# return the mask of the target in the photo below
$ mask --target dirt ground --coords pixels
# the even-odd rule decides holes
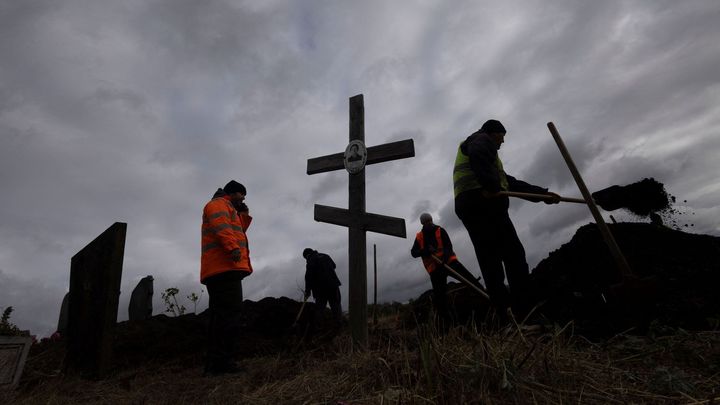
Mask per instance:
[[[694,234],[646,223],[620,223],[608,225],[628,262],[635,277],[621,277],[595,223],[580,228],[572,239],[540,262],[531,275],[540,301],[545,301],[542,310],[549,318],[562,322],[572,320],[596,333],[604,331],[615,332],[633,327],[643,331],[653,324],[700,330],[717,327],[720,316],[720,297],[717,293],[717,287],[720,283],[720,237]]]
[[[47,341],[33,346],[20,387],[14,392],[0,393],[0,399],[24,403],[115,403],[179,403],[203,401],[211,397],[215,403],[236,403],[239,394],[249,403],[385,403],[385,396],[394,403],[450,403],[480,395],[492,403],[525,403],[545,397],[540,403],[585,402],[676,403],[679,398],[697,404],[720,401],[720,334],[720,237],[688,233],[653,222],[608,224],[634,274],[630,277],[620,274],[595,224],[580,226],[573,238],[542,260],[531,273],[531,283],[538,306],[532,320],[542,325],[536,337],[494,329],[489,304],[470,289],[451,283],[449,299],[461,328],[444,337],[427,333],[432,305],[429,290],[408,304],[385,305],[380,309],[381,327],[371,327],[371,347],[360,353],[347,344],[348,329],[332,329],[329,314],[311,339],[306,334],[309,317],[315,306],[308,302],[297,325],[293,323],[302,303],[283,297],[244,302],[244,326],[238,355],[256,370],[233,380],[236,384],[227,386],[201,378],[209,313],[191,314],[175,317],[157,315],[147,320],[122,322],[116,325],[113,371],[103,382],[86,381],[62,372],[65,341]],[[665,202],[649,199],[633,206],[637,215],[671,211],[671,197],[647,178],[643,184],[664,195]],[[356,398],[355,402],[329,401],[328,390],[348,398]],[[432,375],[442,375],[441,383],[430,390],[422,382],[433,381]],[[156,390],[175,390],[160,397]]]
[[[621,223],[608,225],[630,266],[634,277],[622,277],[596,225],[591,223],[580,228],[569,242],[552,252],[531,271],[531,288],[538,306],[534,318],[536,322],[564,324],[572,321],[577,332],[593,338],[605,338],[627,330],[642,334],[652,327],[656,329],[665,327],[699,330],[717,329],[720,325],[720,294],[716,294],[720,281],[720,237],[694,234],[648,223]],[[454,303],[456,318],[462,323],[473,317],[476,323],[486,322],[489,311],[489,304],[472,290],[451,283],[450,303]],[[426,320],[432,306],[430,300],[431,292],[427,291],[413,302],[415,319]]]

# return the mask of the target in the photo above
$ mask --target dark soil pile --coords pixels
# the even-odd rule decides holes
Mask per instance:
[[[192,364],[202,364],[206,346],[206,334],[210,316],[207,310],[199,314],[188,314],[176,317],[157,315],[143,321],[125,321],[117,324],[115,333],[113,357],[118,369],[145,363],[158,363],[177,360],[180,356]],[[292,349],[301,343],[306,334],[310,317],[315,309],[313,302],[307,303],[297,324],[293,324],[302,304],[286,297],[267,297],[257,302],[245,300],[243,304],[243,325],[237,347],[239,356],[244,358],[281,352]],[[326,336],[330,329],[328,312],[328,321],[318,325],[314,338]]]
[[[652,178],[646,178],[639,182],[624,186],[614,185],[605,189],[592,193],[592,197],[596,204],[607,211],[611,211],[623,208],[628,210],[634,214],[640,216],[647,216],[651,214],[670,210],[675,198],[667,193],[663,184]]]
[[[571,240],[542,260],[532,272],[530,278],[538,308],[531,320],[562,325],[572,321],[575,332],[590,337],[607,337],[628,330],[643,334],[651,327],[661,328],[665,327],[704,330],[717,328],[720,324],[720,295],[717,291],[720,284],[720,238],[707,235],[692,234],[648,223],[621,223],[608,225],[637,279],[623,279],[596,225],[592,223],[580,228]],[[460,323],[467,323],[472,319],[479,326],[492,326],[492,312],[487,302],[471,289],[450,282],[448,289],[455,320]],[[413,302],[413,313],[407,323],[427,321],[432,307],[431,292],[429,289]]]
[[[591,332],[615,332],[629,328],[644,330],[654,321],[663,325],[693,329],[704,329],[716,326],[720,315],[720,294],[716,293],[720,282],[720,238],[707,235],[691,234],[661,226],[643,223],[609,224],[612,233],[638,279],[622,279],[595,223],[580,228],[572,239],[539,263],[530,275],[539,299],[545,302],[540,311],[549,318],[561,322],[574,320],[579,327]]]

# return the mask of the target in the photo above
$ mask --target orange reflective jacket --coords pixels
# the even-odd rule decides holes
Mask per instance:
[[[435,233],[435,237],[437,242],[437,250],[432,254],[441,260],[442,260],[444,251],[443,250],[443,244],[441,236],[441,227],[437,226]],[[434,259],[430,257],[422,257],[423,263],[428,273],[432,273],[438,266],[438,262]],[[425,243],[423,234],[422,230],[416,234],[416,239],[418,243],[421,250],[425,248]],[[451,255],[446,263],[451,263],[457,259],[456,255]]]
[[[202,235],[201,242],[201,282],[211,276],[228,271],[243,271],[249,274],[252,270],[249,255],[248,241],[245,232],[253,218],[246,214],[239,215],[232,205],[228,196],[223,196],[213,199],[207,203],[203,211],[203,221],[201,231]],[[231,252],[235,249],[240,249],[240,261],[232,261]]]

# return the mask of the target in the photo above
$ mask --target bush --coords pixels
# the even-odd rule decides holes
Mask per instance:
[[[3,312],[2,316],[0,319],[0,335],[11,336],[20,336],[24,333],[15,325],[9,321],[10,316],[13,310],[13,306],[8,306]]]

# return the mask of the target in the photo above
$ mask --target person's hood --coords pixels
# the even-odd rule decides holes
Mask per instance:
[[[216,198],[222,197],[227,195],[222,188],[218,188],[216,192],[214,193],[212,197],[213,199]]]
[[[483,132],[481,131],[483,130],[478,130],[472,134],[467,137],[466,140],[461,143],[460,148],[463,154],[468,155],[468,144],[473,141],[480,137],[485,137],[488,141],[492,142],[492,140],[487,133]],[[500,149],[496,144],[495,146],[498,150]]]

